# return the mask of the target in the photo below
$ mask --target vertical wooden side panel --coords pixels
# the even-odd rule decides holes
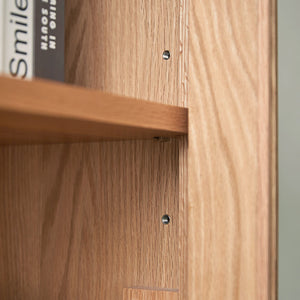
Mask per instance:
[[[179,281],[179,299],[183,300],[188,299],[188,266],[187,262],[188,258],[188,137],[181,137],[179,140],[179,179],[178,185],[179,191],[179,222],[178,245],[179,269],[180,274]]]
[[[93,5],[87,5],[79,1],[68,1],[66,53],[70,54],[67,58],[66,78],[69,82],[119,94],[146,99],[152,101],[183,106],[187,106],[188,42],[188,1],[154,0],[149,1],[139,0],[133,3],[119,0],[109,1],[94,1]],[[178,268],[175,263],[172,268],[178,269],[180,295],[183,299],[187,281],[186,246],[187,225],[186,221],[187,181],[187,138],[181,138],[177,144],[179,156],[178,167],[179,180],[178,184],[179,192],[177,205],[179,206],[178,219]],[[167,62],[162,59],[163,50],[170,50],[171,57]],[[75,25],[72,20],[74,12],[79,19]],[[91,51],[89,45],[91,40],[97,51]],[[74,46],[82,50],[69,52]],[[93,38],[97,36],[97,41]]]
[[[179,195],[178,199],[179,203],[179,226],[178,245],[179,267],[179,299],[184,300],[188,299],[188,266],[187,262],[188,256],[188,185],[188,137],[189,136],[178,138],[179,154],[178,168],[179,172],[179,180],[178,185],[179,191]],[[179,104],[188,108],[188,83],[189,47],[188,42],[189,20],[189,0],[180,0],[180,54],[181,52],[180,61],[180,66],[179,70],[180,74],[179,78],[180,80],[180,94],[181,100]]]
[[[177,300],[179,299],[178,292],[174,291],[163,291],[139,289],[127,288],[129,289],[124,289],[123,294],[123,300]]]
[[[0,172],[0,232],[1,236],[0,245],[0,299],[122,299],[123,288],[127,286],[141,286],[177,289],[179,282],[178,239],[178,149],[177,140],[164,143],[152,141],[128,141],[85,144],[38,146],[11,146],[1,147],[0,156],[1,167]],[[162,225],[161,218],[166,212],[171,216],[170,225]]]
[[[185,55],[185,48],[180,23],[184,20],[182,15],[185,11],[185,0],[176,1],[168,0],[143,0],[131,1],[115,0],[111,1],[107,0],[102,1],[96,0],[88,1],[66,0],[66,82],[91,87],[127,96],[169,104],[184,106],[183,85],[184,66],[182,62]],[[162,56],[164,51],[169,49],[171,56],[169,60],[163,60]]]
[[[275,0],[229,1],[202,1],[190,0],[189,77],[189,166],[188,175],[189,179],[188,240],[188,300],[243,299],[275,299],[276,257],[276,62],[276,30]]]
[[[259,201],[257,205],[258,216],[257,221],[257,232],[258,236],[257,251],[257,270],[258,276],[257,295],[257,299],[269,299],[274,300],[278,298],[278,288],[277,283],[278,273],[278,248],[277,244],[278,238],[278,189],[277,146],[277,0],[270,0],[268,1],[259,1],[259,40],[258,44],[259,54],[259,81],[258,94],[261,102],[259,106],[259,162],[260,170],[259,180],[260,184],[259,193]]]

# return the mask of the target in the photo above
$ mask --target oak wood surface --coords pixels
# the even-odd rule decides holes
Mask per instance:
[[[88,87],[97,88],[107,92],[140,99],[150,100],[156,102],[181,106],[186,106],[187,55],[186,50],[186,0],[175,1],[169,0],[141,0],[131,1],[115,0],[111,1],[107,0],[102,1],[94,0],[85,2],[77,0],[66,0],[66,11],[65,16],[66,36],[65,57],[66,61],[65,76],[67,82]],[[169,60],[163,60],[162,55],[165,50],[169,50],[171,55]]]
[[[175,291],[155,290],[130,288],[126,288],[123,292],[123,300],[178,300],[179,298],[178,293],[179,292]]]
[[[179,289],[180,298],[186,283],[185,272],[186,222],[184,218],[186,201],[186,181],[187,137],[166,141],[128,141],[62,145],[2,146],[0,153],[0,224],[1,235],[0,248],[0,299],[100,299],[115,300],[122,299],[124,287],[141,286],[154,289]],[[97,1],[66,0],[66,77],[69,83],[98,89],[119,95],[179,106],[187,106],[187,78],[186,1],[171,1],[145,0],[131,1],[111,0]],[[171,217],[171,225],[162,226],[161,217],[168,212]],[[167,48],[172,55],[169,61],[162,60],[162,54]]]
[[[2,146],[0,153],[0,254],[0,299],[122,299],[123,287],[134,285],[152,287],[177,288],[179,283],[178,236],[178,141],[160,142],[144,141],[105,142],[84,144],[36,146]],[[162,225],[161,218],[167,212],[172,219],[169,225]]]
[[[204,299],[209,300],[221,299],[262,300],[276,299],[276,196],[276,31],[276,15],[275,0],[231,1],[203,1],[191,0],[189,12],[189,109],[188,196],[188,300]]]
[[[157,136],[172,136],[187,133],[187,109],[124,97],[116,96],[98,91],[38,80],[33,82],[29,82],[0,77],[0,143],[49,142],[88,141],[107,139],[151,138]]]

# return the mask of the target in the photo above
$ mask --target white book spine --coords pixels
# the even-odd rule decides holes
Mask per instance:
[[[3,49],[4,51],[4,8],[5,0],[0,0],[0,74],[4,73],[3,72],[3,67],[4,53]]]
[[[9,76],[21,79],[31,79],[33,76],[33,64],[34,60],[33,47],[33,31],[34,9],[34,0],[25,0],[21,1],[9,0],[5,0],[4,19],[4,60],[4,72]]]

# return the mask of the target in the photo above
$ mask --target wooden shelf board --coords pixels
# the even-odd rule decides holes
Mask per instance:
[[[158,136],[170,137],[187,134],[187,109],[179,107],[155,103],[149,101],[139,100],[121,96],[113,95],[96,90],[86,89],[65,84],[40,80],[26,81],[12,79],[0,76],[0,144],[73,142],[86,141],[150,138]]]

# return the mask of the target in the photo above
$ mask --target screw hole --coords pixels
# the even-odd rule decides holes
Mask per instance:
[[[165,50],[163,53],[163,59],[165,60],[169,60],[171,55],[169,50]]]
[[[170,220],[170,216],[166,214],[167,215],[163,215],[162,218],[162,222],[164,225],[168,225],[169,224],[171,219]]]

